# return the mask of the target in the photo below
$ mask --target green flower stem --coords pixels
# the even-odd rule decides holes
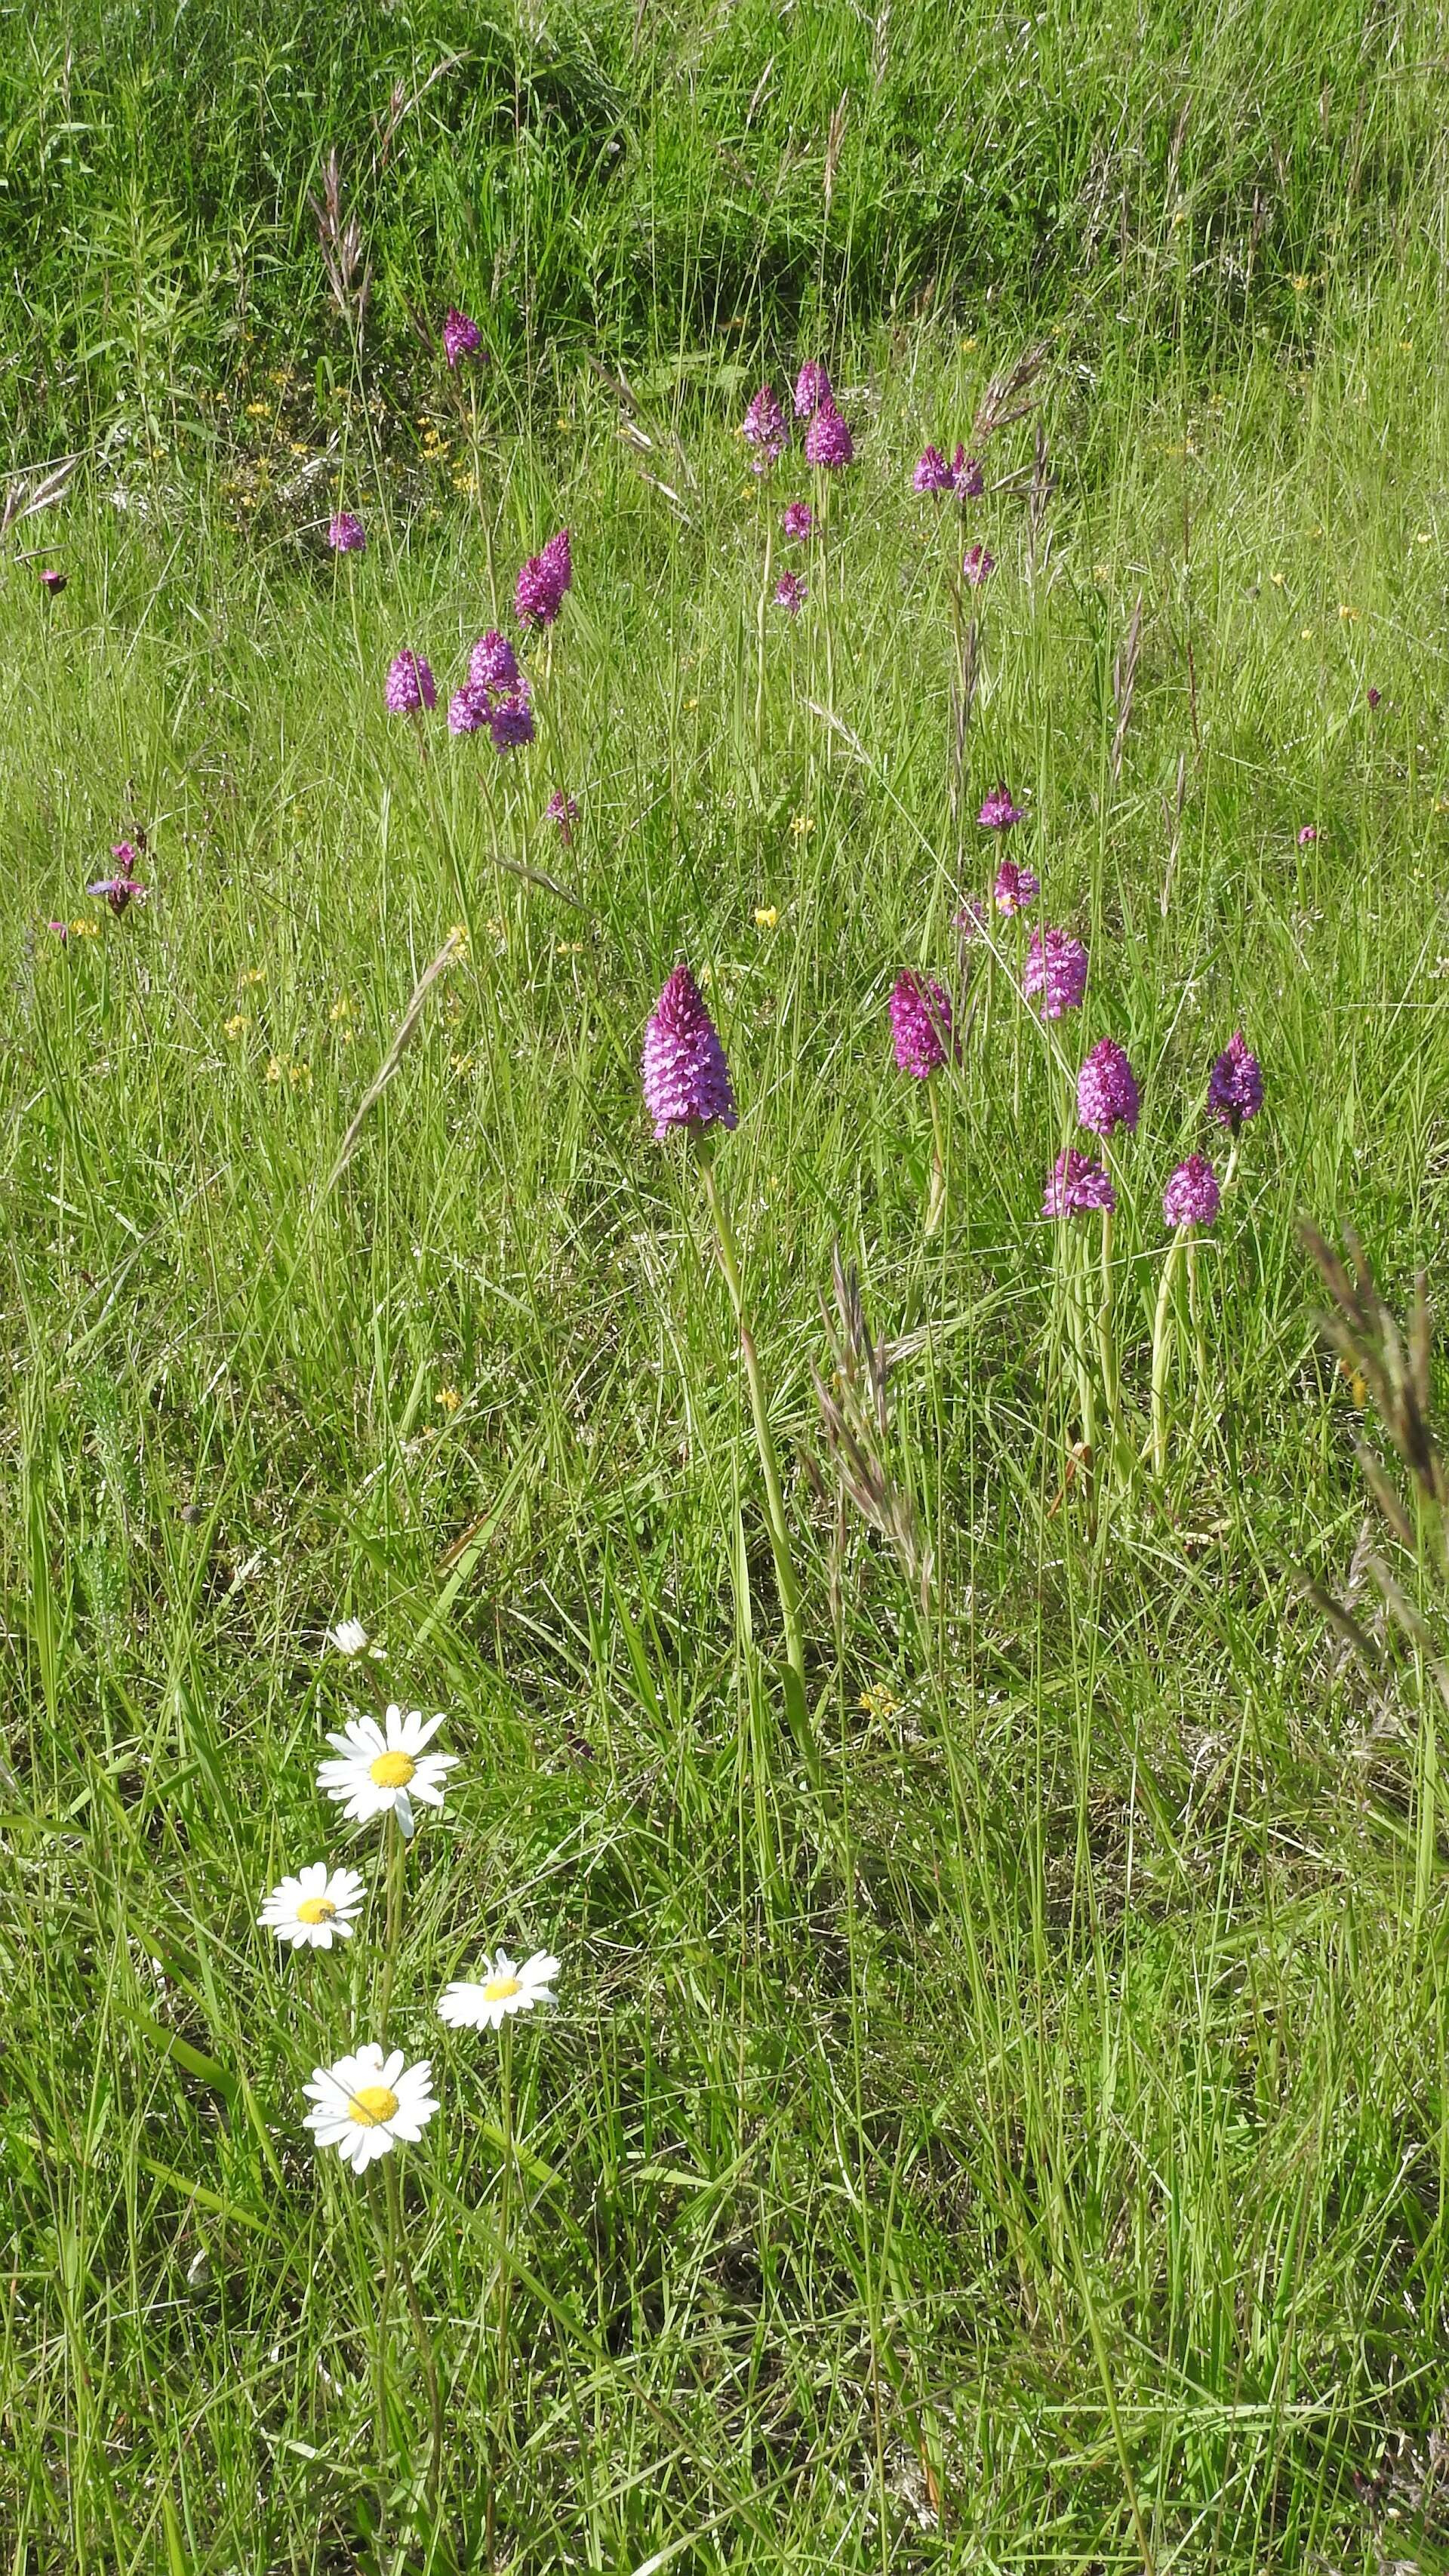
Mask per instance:
[[[1070,1217],[1065,1221],[1068,1234],[1068,1308],[1070,1333],[1077,1375],[1082,1435],[1089,1470],[1096,1462],[1096,1393],[1088,1354],[1090,1291],[1088,1276],[1089,1255],[1084,1231]]]
[[[933,1161],[925,1221],[925,1231],[928,1235],[934,1232],[945,1212],[947,1195],[947,1165],[945,1139],[936,1077],[928,1076],[925,1086],[929,1097],[933,1135]]]
[[[720,1260],[736,1317],[766,1495],[766,1510],[785,1630],[787,1659],[804,1690],[805,1673],[800,1594],[791,1556],[777,1455],[769,1424],[763,1380],[753,1339],[747,1322],[738,1253],[713,1166],[711,1150],[706,1144],[700,1156],[705,1188],[716,1233]]]
[[[1113,1325],[1114,1289],[1112,1266],[1113,1214],[1104,1211],[1100,1250],[1100,1295],[1096,1312],[1097,1340],[1110,1445],[1115,1459],[1121,1445],[1121,1415],[1120,1380]]]
[[[429,2405],[430,2453],[424,2493],[430,2513],[435,2509],[439,2487],[444,2433],[442,2396],[433,2347],[420,2302],[408,2253],[401,2211],[400,2185],[394,2157],[383,2158],[387,2198],[389,2277],[394,2261],[401,2273],[405,2296],[418,2348]]]
[[[1165,1472],[1167,1447],[1167,1390],[1174,1336],[1172,1301],[1184,1254],[1183,1229],[1176,1230],[1164,1261],[1154,1320],[1151,1363],[1151,1421],[1150,1446],[1154,1473],[1160,1478]]]
[[[389,1811],[387,1826],[387,1912],[378,2015],[378,2042],[385,2047],[395,1967],[401,1931],[406,1844],[395,1812]]]
[[[768,512],[766,522],[763,574],[757,614],[757,676],[755,710],[755,733],[757,758],[762,752],[763,745],[766,669],[766,632],[772,568],[774,524],[773,512]]]
[[[485,2513],[485,2561],[490,2572],[494,2566],[496,2498],[502,2471],[502,2442],[509,2417],[511,2276],[510,2245],[514,2151],[511,2063],[512,2030],[506,2017],[500,2028],[500,2125],[504,2147],[499,2206],[498,2249],[497,2369],[495,2402],[492,2411],[493,2432]]]

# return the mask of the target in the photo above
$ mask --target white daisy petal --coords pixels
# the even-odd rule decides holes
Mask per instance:
[[[425,2059],[407,2068],[401,2049],[385,2055],[377,2044],[369,2043],[329,2068],[317,2068],[303,2092],[313,2106],[303,2119],[320,2153],[334,2147],[342,2160],[359,2174],[400,2142],[415,2143],[439,2106],[431,2091],[431,2063]]]

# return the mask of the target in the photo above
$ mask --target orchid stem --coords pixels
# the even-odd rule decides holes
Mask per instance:
[[[1172,1301],[1183,1254],[1182,1230],[1177,1230],[1169,1246],[1164,1263],[1154,1319],[1151,1366],[1151,1451],[1154,1474],[1160,1479],[1165,1473],[1167,1448],[1167,1390],[1174,1336]]]
[[[746,1315],[738,1254],[708,1147],[700,1156],[706,1194],[717,1237],[720,1260],[736,1317],[766,1495],[766,1510],[786,1639],[787,1660],[804,1691],[805,1671],[800,1592],[793,1567],[777,1455],[769,1425],[763,1378]]]

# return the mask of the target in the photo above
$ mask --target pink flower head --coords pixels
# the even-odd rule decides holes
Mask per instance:
[[[470,734],[483,728],[488,722],[490,702],[487,691],[469,681],[454,692],[449,701],[447,715],[449,730],[456,735]]]
[[[1078,1120],[1083,1127],[1103,1137],[1111,1137],[1120,1126],[1135,1132],[1140,1114],[1139,1090],[1128,1058],[1122,1047],[1110,1038],[1103,1038],[1090,1051],[1079,1073],[1077,1092]]]
[[[1259,1062],[1249,1049],[1241,1030],[1233,1034],[1226,1049],[1216,1058],[1209,1079],[1208,1108],[1211,1115],[1236,1135],[1243,1121],[1258,1115],[1263,1105],[1263,1080]]]
[[[984,491],[984,469],[976,458],[967,456],[962,445],[957,444],[951,466],[951,482],[959,498],[963,500],[980,497]]]
[[[1116,1193],[1110,1176],[1099,1162],[1069,1149],[1060,1154],[1047,1181],[1043,1199],[1043,1216],[1054,1218],[1097,1212],[1108,1215],[1116,1209]]]
[[[897,1067],[904,1073],[922,1080],[945,1063],[948,1046],[960,1052],[952,1037],[952,1011],[948,995],[940,983],[920,978],[906,969],[897,979],[890,996],[889,1006]]]
[[[794,390],[794,409],[797,418],[809,418],[821,404],[832,402],[832,389],[828,372],[823,362],[805,361],[799,370]]]
[[[835,470],[850,465],[854,459],[853,439],[848,425],[828,397],[824,397],[810,420],[805,439],[805,456],[810,465],[827,470]]]
[[[436,706],[436,687],[429,663],[425,658],[406,649],[396,656],[389,669],[385,686],[385,704],[389,712],[414,715],[424,708],[431,710]]]
[[[737,1112],[729,1072],[721,1042],[688,966],[681,962],[667,978],[645,1029],[641,1080],[647,1109],[653,1121],[656,1139],[663,1142],[674,1128],[700,1133],[718,1124],[731,1131],[737,1126]]]
[[[539,554],[528,558],[520,570],[516,584],[515,607],[520,622],[550,625],[557,617],[572,577],[568,529],[562,529],[551,539]]]
[[[962,571],[965,580],[972,588],[981,587],[995,569],[996,560],[984,545],[977,544],[967,549],[963,558]]]
[[[786,421],[772,386],[768,382],[761,385],[749,405],[741,425],[741,435],[757,451],[752,466],[756,474],[761,474],[778,459],[787,444],[788,432]]]
[[[928,445],[919,458],[913,473],[913,487],[917,493],[938,495],[952,488],[952,472],[942,453],[933,445]]]
[[[47,921],[47,928],[58,940],[63,945],[67,944],[69,936],[69,927],[66,921],[52,918]]]
[[[355,513],[338,510],[330,519],[328,531],[328,545],[335,552],[342,553],[363,552],[366,548],[366,534],[361,520]]]
[[[149,889],[134,874],[138,854],[134,846],[127,841],[112,846],[112,855],[117,863],[116,871],[107,878],[88,885],[86,891],[91,896],[104,898],[116,916],[122,915],[132,900],[145,901]]]
[[[786,609],[792,617],[798,614],[808,595],[806,583],[802,577],[788,570],[780,576],[773,594],[773,603]]]
[[[1377,687],[1370,685],[1367,691],[1367,706],[1372,711],[1377,708],[1381,701],[1381,693]],[[42,580],[48,577],[42,574]]]
[[[456,370],[462,358],[476,354],[481,346],[481,333],[476,322],[456,307],[449,305],[445,315],[442,334],[445,357],[450,370]]]
[[[1307,823],[1300,828],[1297,836],[1299,847],[1308,846],[1316,842],[1319,836],[1317,824]]]
[[[978,895],[968,898],[953,916],[952,926],[957,930],[963,945],[969,945],[981,936],[985,930],[988,918],[988,907],[984,897]]]
[[[50,597],[58,596],[66,587],[67,577],[62,571],[53,567],[46,567],[41,570],[39,577],[40,584]]]
[[[566,846],[571,845],[573,824],[579,819],[579,808],[573,797],[562,790],[556,790],[549,799],[545,809],[545,819],[553,822],[557,827],[561,842]]]
[[[1023,996],[1029,1000],[1039,996],[1044,1017],[1055,1020],[1082,1003],[1089,962],[1085,946],[1065,932],[1048,927],[1033,931],[1022,981]]]
[[[516,654],[510,641],[497,630],[490,630],[473,645],[469,661],[469,682],[473,687],[484,690],[509,690],[519,686],[521,676]]]
[[[1194,1153],[1174,1170],[1164,1190],[1163,1207],[1165,1222],[1174,1228],[1190,1225],[1211,1225],[1219,1214],[1220,1189],[1211,1165],[1202,1155]]]
[[[1039,892],[1039,880],[1033,871],[1008,859],[1002,861],[994,883],[993,898],[997,911],[1008,918],[1025,910],[1034,902]]]
[[[1015,807],[1005,782],[1000,782],[986,797],[979,812],[978,823],[986,829],[1008,829],[1023,819],[1025,810]]]
[[[531,743],[535,737],[535,726],[526,683],[521,683],[518,689],[495,700],[489,708],[486,720],[495,749],[500,753]]]
[[[810,536],[813,525],[813,513],[809,504],[801,500],[786,505],[781,517],[781,528],[788,538],[804,541]]]

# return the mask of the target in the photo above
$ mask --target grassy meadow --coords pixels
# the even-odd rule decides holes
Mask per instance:
[[[1019,24],[742,8],[672,30],[648,11],[389,20],[369,53],[338,6],[290,87],[300,36],[262,12],[251,52],[160,13],[41,12],[6,46],[12,518],[0,543],[0,972],[1,2205],[0,2564],[18,2576],[408,2571],[1428,2570],[1449,2566],[1444,1557],[1431,1442],[1397,1471],[1391,1366],[1334,1361],[1299,1223],[1357,1228],[1395,1313],[1438,1282],[1449,1199],[1449,743],[1445,736],[1449,460],[1434,32],[1416,12],[1164,11],[1088,35],[1044,12],[1017,112]],[[693,1151],[654,1139],[639,1088],[644,1023],[681,958],[718,1022],[740,1109],[712,1164],[732,1216],[802,1602],[804,1689],[791,1674],[741,1343]],[[1108,1263],[1125,1438],[1082,1456],[1082,1384],[1106,1407],[1109,1363],[1074,1330],[1076,1219],[1042,1216],[1084,1054],[1105,1036],[1128,1050],[1142,1119],[1107,1148],[1118,1196]],[[305,208],[335,105],[352,173],[392,90],[458,45],[511,72],[540,122],[440,77],[359,193],[377,263],[362,335],[348,340]],[[344,1820],[316,1786],[328,1732],[390,1700],[443,1718],[447,1795],[409,1844]],[[418,2140],[359,2177],[303,2127],[312,2071],[377,2037],[431,2063],[439,2109]],[[1145,1461],[1169,1173],[1200,1149],[1226,1184],[1166,1385],[1166,1462]],[[758,381],[827,357],[856,462],[751,475],[736,426]],[[821,1410],[856,1386],[831,1284],[836,1252],[891,1363],[871,1458],[911,1549],[872,1523]],[[505,756],[444,722],[476,637],[497,623],[524,653],[538,736]],[[557,2004],[475,2033],[443,2027],[438,1992],[498,1950],[558,1955]],[[366,1883],[352,1939],[291,1952],[256,1922],[269,1888],[323,1856]],[[911,488],[921,449],[972,441],[990,385],[1043,352],[965,510]],[[920,1083],[894,1061],[888,999],[907,968],[947,990],[961,1052]],[[1018,992],[1029,931],[1045,921],[1087,946],[1083,1006],[1044,1022]],[[1210,1066],[1239,1028],[1263,1063],[1264,1108],[1230,1141],[1205,1113]],[[512,616],[517,567],[566,523],[575,580],[546,637]],[[960,937],[1006,846],[1042,879],[1035,911]],[[456,299],[481,319],[491,362],[450,371],[410,328]],[[439,706],[417,726],[383,707],[403,647],[429,657]],[[974,30],[976,135],[931,139]],[[126,841],[148,893],[119,916],[87,892]],[[1009,836],[974,819],[999,779],[1026,810]],[[781,171],[766,224],[729,156]],[[1411,1501],[1373,1511],[1366,1441]],[[361,514],[366,553],[328,552],[334,508]],[[963,537],[996,569],[952,608]]]

